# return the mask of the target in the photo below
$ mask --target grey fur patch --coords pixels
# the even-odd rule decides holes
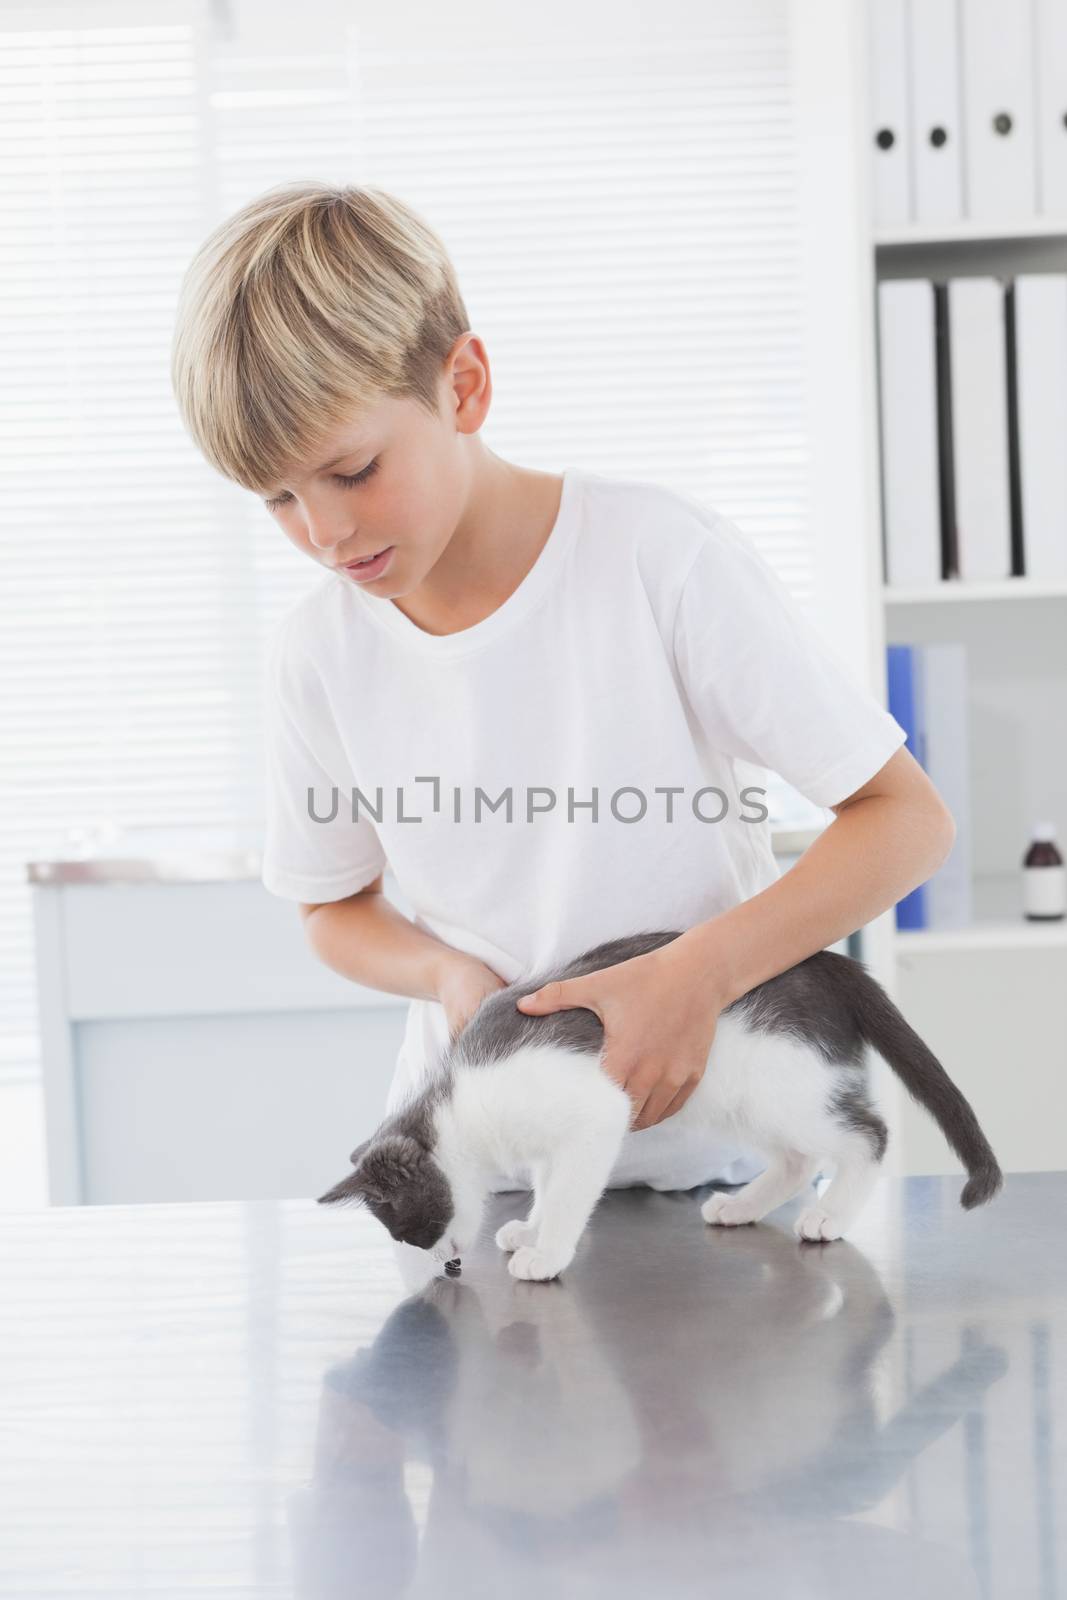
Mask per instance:
[[[869,1141],[872,1159],[879,1162],[883,1159],[888,1143],[888,1130],[884,1121],[873,1108],[860,1087],[839,1086],[830,1097],[828,1109],[834,1118],[852,1131],[865,1135]]]
[[[738,1011],[753,1031],[784,1034],[818,1051],[829,1064],[844,1067],[863,1067],[864,1036],[858,1021],[856,1001],[863,986],[872,981],[861,964],[831,951],[818,952],[752,989],[735,1001],[729,1009]]]

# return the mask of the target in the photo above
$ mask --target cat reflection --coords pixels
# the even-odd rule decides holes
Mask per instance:
[[[549,1290],[476,1274],[458,1282],[437,1277],[394,1311],[373,1343],[325,1377],[312,1488],[293,1507],[302,1600],[359,1594],[500,1596],[541,1600],[549,1585],[563,1595],[594,1582],[620,1595],[668,1593],[676,1600],[753,1576],[790,1594],[824,1584],[831,1570],[907,1584],[910,1597],[978,1594],[972,1569],[954,1553],[885,1525],[848,1519],[879,1504],[916,1456],[975,1403],[1006,1368],[1001,1352],[981,1343],[884,1420],[874,1398],[875,1373],[895,1328],[891,1305],[871,1264],[850,1244],[814,1254],[774,1227],[703,1235],[710,1270],[680,1276],[669,1247],[623,1289],[618,1282],[619,1241],[611,1231],[671,1238],[660,1213],[677,1199],[648,1194],[605,1212],[587,1243],[582,1275]],[[429,1489],[423,1504],[411,1493],[412,1467]],[[670,1287],[672,1316],[654,1315]]]

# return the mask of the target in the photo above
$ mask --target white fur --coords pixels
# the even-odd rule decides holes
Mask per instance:
[[[528,1172],[535,1197],[528,1217],[506,1223],[495,1235],[498,1246],[510,1254],[509,1270],[517,1279],[552,1279],[568,1265],[616,1161],[634,1109],[626,1092],[600,1069],[599,1057],[554,1047],[527,1046],[493,1066],[457,1067],[453,1095],[437,1109],[437,1157],[452,1187],[455,1210],[448,1249],[443,1242],[433,1252],[441,1259],[467,1251],[476,1238],[492,1174],[499,1171]],[[786,1035],[753,1033],[733,1017],[721,1015],[702,1081],[671,1123],[732,1138],[766,1152],[769,1166],[736,1194],[714,1194],[701,1208],[705,1222],[728,1227],[757,1221],[810,1185],[820,1166],[829,1160],[837,1169],[827,1190],[796,1219],[795,1232],[804,1239],[837,1239],[853,1222],[879,1174],[867,1136],[843,1126],[825,1110],[832,1081],[826,1064],[812,1050]]]

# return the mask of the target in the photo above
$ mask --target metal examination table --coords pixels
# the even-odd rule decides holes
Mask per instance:
[[[956,1178],[887,1180],[850,1242],[802,1246],[788,1230],[796,1202],[763,1224],[730,1231],[707,1228],[696,1210],[705,1192],[610,1191],[565,1278],[548,1286],[514,1282],[490,1235],[527,1197],[494,1196],[482,1241],[454,1282],[418,1252],[394,1245],[369,1215],[296,1201],[61,1208],[0,1216],[0,1457],[0,1594],[26,1600],[63,1596],[242,1597],[620,1597],[797,1600],[806,1597],[1052,1597],[1067,1593],[1067,1173],[1012,1175],[1001,1198],[984,1212],[961,1212]]]

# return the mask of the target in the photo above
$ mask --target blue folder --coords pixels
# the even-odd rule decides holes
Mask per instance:
[[[922,700],[916,649],[908,645],[888,645],[887,650],[888,710],[906,733],[906,747],[925,770],[925,739],[922,725]],[[926,885],[922,884],[901,899],[895,906],[896,928],[901,929],[914,929],[927,927]]]

